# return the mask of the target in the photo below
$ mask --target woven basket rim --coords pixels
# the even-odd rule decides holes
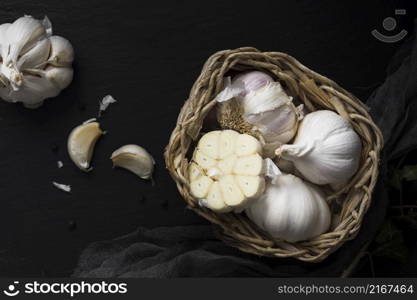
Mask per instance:
[[[286,258],[290,257],[309,262],[320,262],[338,249],[347,241],[355,238],[360,228],[361,223],[370,205],[377,178],[380,153],[383,146],[383,138],[381,132],[372,119],[365,104],[330,79],[311,70],[286,53],[280,52],[262,52],[252,47],[242,47],[236,49],[219,51],[210,56],[204,65],[201,73],[192,87],[189,97],[182,107],[164,154],[166,165],[180,192],[189,207],[198,214],[219,227],[218,237],[228,244],[245,252],[263,256]],[[290,95],[296,97],[311,111],[321,108],[333,110],[350,122],[362,141],[362,155],[360,168],[344,188],[329,196],[329,201],[339,200],[343,196],[339,220],[333,220],[337,223],[332,230],[308,241],[293,243],[274,239],[255,225],[243,214],[219,214],[200,206],[190,194],[188,188],[187,168],[188,164],[187,155],[193,142],[198,139],[205,117],[216,104],[214,98],[222,88],[224,75],[230,71],[256,70],[266,71],[283,84]]]

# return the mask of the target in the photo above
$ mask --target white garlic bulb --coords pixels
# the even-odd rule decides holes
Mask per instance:
[[[285,159],[293,162],[295,167],[305,178],[314,183],[319,184],[333,184],[343,182],[352,177],[359,167],[360,156],[362,147],[360,138],[349,123],[335,112],[327,110],[322,110],[307,114],[302,121],[299,126],[298,132],[293,144],[280,146],[276,151],[277,155]]]
[[[281,173],[274,178],[271,183],[267,184],[264,194],[255,201],[245,211],[247,215],[254,223],[277,239],[282,239],[291,242],[304,241],[315,237],[327,231],[330,225],[331,217],[329,208],[323,196],[318,189],[302,180],[294,175]]]
[[[35,19],[30,16],[25,16],[18,19],[11,24],[8,23],[0,25],[0,97],[4,100],[10,102],[22,102],[25,107],[30,108],[36,108],[42,105],[44,100],[56,96],[71,83],[73,76],[73,70],[71,66],[74,58],[74,52],[70,43],[64,38],[57,36],[52,36],[52,31],[49,20],[46,18],[42,21]]]
[[[269,157],[273,155],[274,150],[280,145],[287,143],[293,138],[296,133],[299,121],[302,117],[300,113],[302,107],[296,108],[292,102],[292,98],[287,95],[279,82],[273,82],[247,94],[243,99],[244,115],[244,119],[249,123],[253,125],[255,129],[260,131],[266,143],[264,146],[265,155]]]
[[[274,151],[277,147],[290,141],[295,135],[299,121],[302,117],[302,106],[296,108],[292,102],[292,98],[287,95],[279,82],[274,82],[271,76],[258,71],[253,71],[236,76],[232,81],[226,79],[225,88],[216,98],[216,101],[220,102],[220,107],[218,115],[218,121],[223,128],[228,128],[257,136],[257,132],[262,136],[265,142],[264,149],[265,156],[270,157],[274,156]],[[231,99],[237,99],[237,105],[235,100]]]
[[[240,134],[231,130],[225,130],[221,131],[212,131],[202,136],[193,154],[193,160],[189,166],[190,193],[194,197],[199,200],[200,204],[214,211],[222,213],[233,211],[240,212],[253,200],[259,197],[263,192],[265,187],[264,172],[264,163],[260,154],[262,149],[258,140],[251,136],[246,134]]]

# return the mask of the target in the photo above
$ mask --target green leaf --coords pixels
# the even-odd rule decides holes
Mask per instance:
[[[401,178],[402,178],[408,181],[413,181],[417,180],[417,165],[407,165],[405,166],[404,166],[401,172]]]
[[[376,256],[383,257],[397,261],[401,263],[405,263],[407,261],[409,253],[407,248],[404,242],[403,234],[393,222],[388,219],[383,225],[381,229],[376,237],[375,242],[379,245],[371,253]]]
[[[379,244],[385,244],[390,242],[394,240],[402,242],[403,241],[402,232],[389,220],[387,220],[383,225],[380,230],[375,239],[375,242]]]
[[[389,178],[389,182],[390,186],[398,190],[402,189],[401,188],[402,175],[400,170],[396,169],[394,169],[391,173]]]

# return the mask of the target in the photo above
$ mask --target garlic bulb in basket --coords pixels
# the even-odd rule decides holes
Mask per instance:
[[[307,240],[315,237],[325,232],[329,229],[331,217],[329,208],[320,191],[312,185],[305,182],[294,175],[281,173],[276,176],[272,181],[266,185],[265,192],[245,210],[248,217],[261,228],[276,238],[285,240],[289,242],[294,242]]]
[[[359,137],[349,123],[335,112],[327,110],[322,110],[307,114],[304,118],[299,127],[298,132],[293,144],[280,146],[276,151],[277,155],[285,159],[293,162],[295,167],[305,178],[314,183],[319,184],[333,184],[343,182],[349,179],[358,170],[362,145]]]
[[[264,190],[265,184],[264,175],[264,164],[261,154],[261,144],[253,137],[246,134],[240,134],[231,130],[224,130],[222,131],[212,131],[203,135],[196,148],[193,157],[193,162],[190,163],[189,168],[190,192],[202,205],[207,207],[216,212],[228,212],[232,211],[239,212],[249,205],[251,200],[255,199],[261,195]]]
[[[280,145],[285,144],[293,138],[296,132],[298,123],[301,118],[301,108],[296,108],[292,102],[292,98],[287,95],[279,82],[273,82],[268,75],[258,71],[238,75],[231,83],[226,82],[226,88],[215,98],[220,104],[220,108],[218,114],[218,121],[223,128],[228,128],[236,130],[243,133],[247,133],[257,137],[261,137],[264,142],[264,154],[268,157],[272,157],[276,148]]]
[[[46,17],[42,22],[30,16],[24,16],[10,24],[8,23],[0,25],[0,97],[4,100],[10,102],[22,102],[25,107],[30,108],[36,108],[42,105],[44,99],[56,96],[71,83],[73,76],[73,70],[71,66],[74,56],[73,48],[67,40],[58,36],[52,36],[52,29],[49,21]]]

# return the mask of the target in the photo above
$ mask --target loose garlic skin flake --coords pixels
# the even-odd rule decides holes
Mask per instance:
[[[152,156],[143,148],[137,145],[131,144],[121,147],[112,153],[111,158],[114,167],[121,167],[126,169],[130,171],[138,176],[143,179],[152,179],[152,176],[154,169],[155,162]]]
[[[69,41],[62,37],[58,36],[52,36],[52,29],[49,21],[46,17],[42,22],[30,16],[24,16],[10,24],[8,23],[0,25],[0,98],[8,102],[22,102],[25,107],[33,109],[42,105],[45,99],[55,97],[70,84],[73,78],[73,74],[72,63],[74,59],[74,51]]]
[[[100,128],[100,124],[93,119],[89,122],[85,122],[73,129],[68,138],[68,142],[67,146],[69,155],[71,159],[77,167],[86,172],[91,171],[90,163],[94,150],[95,145],[97,141],[104,133]]]
[[[225,213],[233,211],[239,212],[246,208],[252,199],[255,199],[263,193],[265,187],[264,170],[264,163],[260,154],[262,150],[260,142],[252,136],[245,134],[241,134],[232,130],[224,130],[222,131],[213,131],[206,134],[201,138],[194,152],[193,159],[189,166],[190,193],[203,205],[217,212]]]

